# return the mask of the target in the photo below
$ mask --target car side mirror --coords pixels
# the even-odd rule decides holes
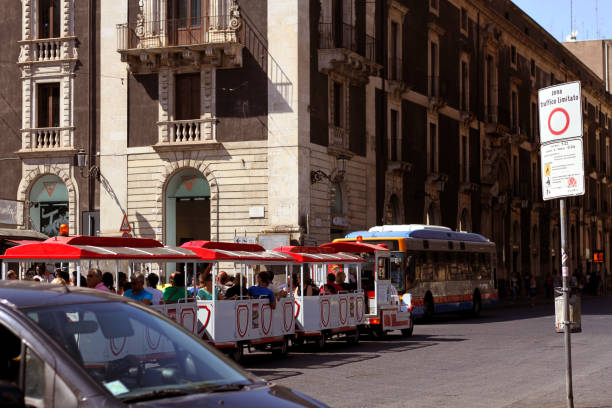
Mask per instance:
[[[18,408],[25,407],[25,401],[23,391],[15,384],[10,382],[4,381],[0,381],[0,401],[2,401],[2,406],[5,407]]]

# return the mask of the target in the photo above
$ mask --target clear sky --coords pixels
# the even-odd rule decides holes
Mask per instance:
[[[577,40],[612,39],[612,24],[610,20],[612,13],[612,0],[511,0],[521,9],[559,41],[565,41],[572,29],[578,31]]]

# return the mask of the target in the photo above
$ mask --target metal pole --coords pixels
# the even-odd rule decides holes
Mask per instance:
[[[573,399],[572,378],[571,355],[570,325],[569,306],[569,275],[567,263],[568,258],[566,250],[567,244],[566,234],[565,203],[564,199],[560,199],[560,220],[561,242],[561,264],[563,288],[564,326],[564,342],[566,354],[566,380],[567,408],[574,408]]]

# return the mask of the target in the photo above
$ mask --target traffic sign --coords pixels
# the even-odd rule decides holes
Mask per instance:
[[[540,143],[545,144],[551,142],[573,138],[582,137],[583,133],[581,96],[581,86],[579,81],[550,86],[546,88],[539,89],[538,94],[540,131]]]
[[[548,200],[561,197],[583,195],[585,191],[584,184],[583,147],[582,139],[578,138],[577,139],[565,140],[551,143],[541,146],[541,151],[542,195],[544,200]]]
[[[131,238],[131,234],[127,232],[124,232],[122,235],[123,238]]]
[[[119,231],[124,232],[131,232],[131,228],[126,214],[125,213],[122,221],[121,226]]]

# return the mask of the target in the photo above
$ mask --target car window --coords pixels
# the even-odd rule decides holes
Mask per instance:
[[[25,355],[24,384],[24,395],[28,404],[34,404],[35,402],[30,399],[42,401],[45,394],[45,362],[30,348],[26,346]]]
[[[191,390],[236,383],[247,384],[255,378],[228,364],[220,357],[184,331],[160,318],[155,312],[149,312],[122,302],[97,303],[68,305],[26,310],[26,314],[62,346],[77,363],[83,366],[92,377],[112,394],[121,399],[126,399],[164,389]]]

